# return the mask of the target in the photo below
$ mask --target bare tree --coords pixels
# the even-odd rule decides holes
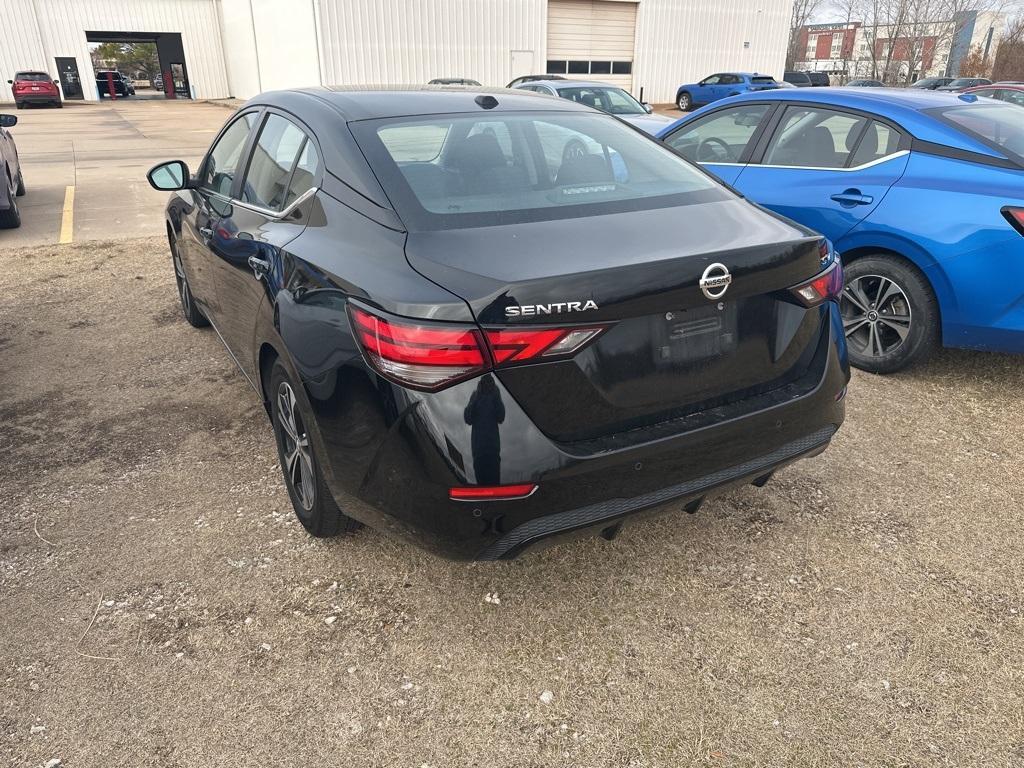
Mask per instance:
[[[992,79],[996,81],[1005,80],[1024,80],[1024,16],[1019,16],[1010,22],[1006,32],[1002,38],[995,54],[992,70]]]
[[[805,52],[802,48],[802,32],[821,4],[821,0],[794,0],[791,17],[790,35],[785,68],[789,70],[794,68],[796,62],[804,60]]]

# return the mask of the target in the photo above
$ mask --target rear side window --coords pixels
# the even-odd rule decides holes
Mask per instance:
[[[824,168],[844,168],[866,122],[865,118],[824,109],[790,106],[786,111],[769,145],[762,163],[766,165]]]
[[[256,120],[256,113],[250,112],[236,119],[222,135],[208,155],[201,181],[202,186],[224,196],[230,196],[235,177],[237,173],[241,155],[250,131]]]
[[[716,162],[721,163],[738,162],[770,107],[765,104],[734,107],[716,112],[683,127],[666,139],[667,143],[692,162]]]
[[[886,125],[873,121],[868,127],[860,141],[850,165],[854,167],[879,160],[898,151],[901,136],[898,132]]]
[[[293,171],[306,139],[305,133],[290,121],[276,114],[269,114],[265,122],[255,145],[241,194],[241,201],[273,211],[279,211],[284,207]]]
[[[993,100],[974,104],[941,109],[935,112],[940,116],[965,132],[1000,148],[1017,161],[1024,165],[1024,119],[1018,106]]]
[[[319,158],[314,143],[307,138],[295,167],[284,204],[285,208],[304,193],[315,186],[316,178],[319,171]]]

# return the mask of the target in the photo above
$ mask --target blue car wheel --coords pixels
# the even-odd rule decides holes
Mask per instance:
[[[857,367],[873,373],[891,373],[923,360],[932,352],[939,342],[939,314],[935,297],[925,278],[911,265],[898,258],[880,254],[855,260],[845,268],[845,285],[841,299],[841,310],[850,361]]]
[[[677,105],[680,110],[687,113],[693,107],[692,96],[687,92],[683,91],[677,95]]]

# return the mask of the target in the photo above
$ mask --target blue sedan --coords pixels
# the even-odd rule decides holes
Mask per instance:
[[[731,72],[733,73],[716,73],[697,83],[680,85],[677,90],[676,103],[680,110],[686,112],[698,106],[708,104],[734,95],[780,88],[779,83],[770,75],[762,75],[754,73]]]
[[[926,356],[936,345],[1024,353],[1024,109],[971,95],[912,90],[819,88],[779,90],[730,98],[687,116],[658,133],[659,138],[751,199],[827,236],[845,259],[847,284],[840,300],[851,361],[860,368],[879,373],[892,372]]]

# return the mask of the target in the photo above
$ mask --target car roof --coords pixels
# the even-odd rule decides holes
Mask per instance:
[[[252,98],[246,104],[257,103],[286,108],[290,105],[300,108],[318,102],[329,107],[347,122],[372,119],[424,115],[484,112],[483,108],[474,101],[481,95],[493,96],[497,103],[490,111],[537,111],[538,102],[533,95],[513,89],[450,85],[415,85],[411,86],[331,86],[267,92]],[[594,111],[589,107],[564,100],[552,101],[543,108],[548,111]]]
[[[742,94],[717,101],[690,114],[658,133],[659,137],[672,131],[679,124],[728,104],[755,101],[784,101],[794,103],[809,103],[864,111],[892,120],[918,139],[994,156],[999,154],[989,146],[925,112],[934,108],[978,105],[983,107],[988,100],[963,99],[961,94],[918,89],[821,87],[812,89],[779,89]]]
[[[610,88],[622,90],[621,86],[603,82],[565,79],[559,80],[539,80],[521,84],[516,88],[520,88],[523,85],[546,85],[557,90],[562,89],[578,87],[603,88]]]

